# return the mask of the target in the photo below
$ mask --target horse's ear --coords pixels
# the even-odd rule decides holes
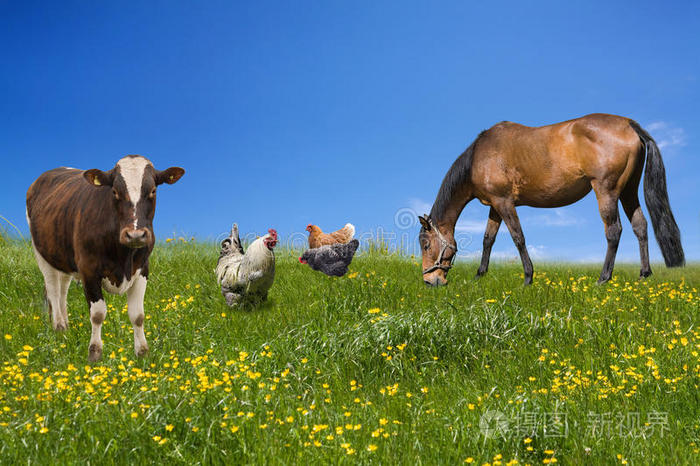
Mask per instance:
[[[423,228],[427,231],[429,231],[431,228],[430,223],[428,220],[427,214],[422,216],[419,216],[418,218]]]

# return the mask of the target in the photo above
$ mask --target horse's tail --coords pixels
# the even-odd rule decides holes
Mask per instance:
[[[685,259],[680,237],[680,232],[671,210],[668,196],[665,171],[659,148],[652,137],[637,122],[630,120],[630,124],[641,140],[645,148],[646,154],[646,164],[644,180],[644,197],[650,216],[655,235],[667,267],[676,267],[685,265]]]

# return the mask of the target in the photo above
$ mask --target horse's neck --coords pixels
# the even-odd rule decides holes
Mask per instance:
[[[435,220],[441,232],[450,239],[454,239],[454,235],[456,224],[461,213],[465,206],[473,198],[466,196],[455,196],[450,203],[448,207],[445,211],[442,217]]]
[[[437,227],[440,231],[442,235],[446,237],[449,241],[454,239],[455,228],[456,224],[456,218],[454,219],[450,218],[446,218],[440,219],[436,221]]]

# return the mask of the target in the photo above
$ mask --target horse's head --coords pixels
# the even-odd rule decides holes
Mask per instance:
[[[454,240],[449,240],[441,233],[436,224],[428,215],[419,216],[419,220],[422,226],[419,236],[419,242],[422,253],[422,257],[423,279],[426,284],[432,286],[441,286],[447,284],[446,276],[452,265],[456,256],[457,250]]]

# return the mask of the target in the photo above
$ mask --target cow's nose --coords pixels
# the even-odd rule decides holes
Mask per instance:
[[[141,229],[137,230],[131,230],[126,232],[126,234],[127,238],[131,241],[138,241],[144,239],[144,238],[146,234],[146,230],[144,229]]]

